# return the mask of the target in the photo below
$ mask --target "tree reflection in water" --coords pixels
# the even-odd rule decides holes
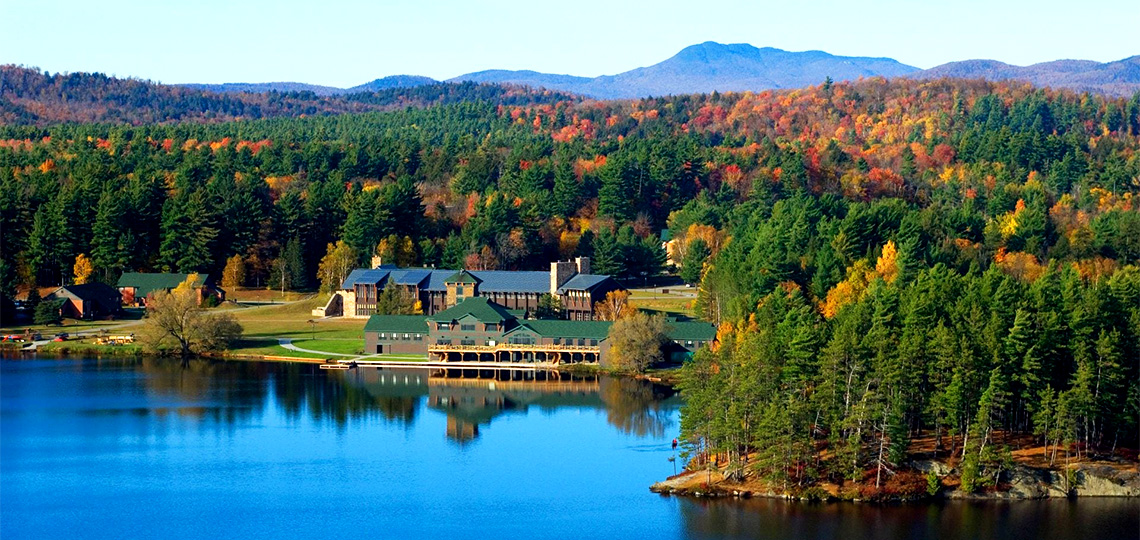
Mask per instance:
[[[680,405],[674,390],[667,386],[634,379],[544,373],[489,371],[450,374],[448,378],[425,370],[360,368],[348,370],[321,370],[314,364],[221,361],[208,359],[176,360],[147,358],[139,360],[101,360],[94,364],[95,368],[133,368],[142,373],[147,393],[160,401],[177,398],[176,412],[228,424],[262,412],[269,398],[286,418],[297,419],[304,415],[315,421],[332,423],[342,429],[349,424],[377,419],[410,428],[421,405],[447,414],[447,437],[461,445],[478,437],[481,429],[503,414],[527,413],[531,406],[546,410],[568,407],[604,410],[608,423],[622,432],[640,437],[661,437],[673,424],[669,414]],[[154,411],[165,415],[166,409],[159,407]]]

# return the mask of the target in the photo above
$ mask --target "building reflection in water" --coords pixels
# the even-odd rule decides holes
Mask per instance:
[[[532,407],[551,411],[561,408],[604,410],[608,423],[623,432],[641,437],[660,437],[674,425],[671,415],[681,403],[673,388],[637,379],[572,375],[551,371],[383,369],[361,367],[344,371],[320,370],[317,365],[258,362],[226,362],[199,358],[186,363],[164,359],[114,359],[80,363],[77,369],[104,369],[134,371],[140,376],[122,380],[124,384],[140,384],[150,398],[149,414],[175,414],[226,424],[263,414],[268,403],[287,418],[307,416],[314,421],[329,423],[343,429],[351,422],[381,421],[411,428],[422,406],[446,414],[446,437],[462,445],[480,437],[480,431],[501,415],[527,413]],[[171,403],[170,407],[153,407],[153,403]]]
[[[462,445],[479,437],[481,426],[487,426],[497,417],[504,414],[525,413],[533,406],[547,411],[565,407],[605,410],[610,424],[625,432],[641,436],[651,435],[660,436],[671,424],[669,413],[679,405],[672,388],[639,380],[565,374],[554,371],[484,370],[395,370],[368,368],[358,368],[344,375],[346,381],[359,385],[378,395],[399,391],[426,396],[427,407],[444,413],[447,417],[446,437]]]

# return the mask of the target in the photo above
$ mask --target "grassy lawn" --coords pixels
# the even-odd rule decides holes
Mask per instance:
[[[317,320],[310,314],[313,308],[323,306],[328,300],[328,295],[317,295],[312,298],[287,305],[246,307],[228,310],[244,328],[244,337],[249,338],[280,337],[298,339],[356,339],[363,344],[363,328],[366,321],[362,319],[335,319]],[[309,324],[310,319],[315,323]]]
[[[121,355],[134,355],[142,353],[142,347],[136,344],[126,345],[105,345],[95,344],[93,339],[85,339],[81,340],[72,340],[61,342],[52,342],[40,346],[38,350],[45,352],[49,352],[62,354],[75,353],[108,354]]]
[[[363,349],[363,329],[365,321],[361,319],[335,319],[317,320],[310,314],[313,308],[323,306],[328,300],[328,295],[319,295],[287,305],[243,307],[227,310],[244,327],[243,338],[231,346],[230,353],[239,354],[309,358],[336,358],[336,355],[321,355],[289,350],[279,346],[276,338],[291,338],[298,347],[343,354],[354,354]]]
[[[309,293],[291,291],[287,291],[282,295],[281,291],[261,288],[226,288],[226,299],[241,302],[266,302],[270,301],[285,302],[299,300],[309,296]]]
[[[359,339],[298,339],[293,341],[292,344],[300,348],[342,354],[353,354],[362,355],[364,346],[363,338]]]
[[[0,327],[0,334],[13,334],[22,333],[30,328],[33,332],[38,332],[46,336],[53,335],[64,332],[73,334],[77,332],[86,331],[102,328],[108,328],[111,332],[115,332],[114,327],[134,322],[140,320],[144,313],[144,309],[128,308],[122,318],[115,320],[86,320],[64,319],[60,325],[36,325],[27,320]]]
[[[694,311],[692,305],[695,299],[675,296],[658,294],[655,299],[652,295],[644,296],[631,296],[630,303],[637,308],[661,312],[674,313],[689,316],[694,316]]]

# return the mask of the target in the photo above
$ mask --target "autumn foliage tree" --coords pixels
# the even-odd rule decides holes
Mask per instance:
[[[85,254],[81,253],[76,257],[72,272],[75,285],[76,284],[84,284],[89,282],[91,276],[94,272],[94,267],[90,259]]]
[[[596,320],[607,321],[616,321],[634,314],[638,311],[630,302],[631,293],[626,290],[615,290],[607,293],[605,297],[594,305],[594,312]]]
[[[343,241],[327,244],[326,254],[319,263],[318,274],[321,285],[321,292],[331,292],[337,290],[355,266],[358,256],[353,248]]]
[[[246,266],[243,258],[239,255],[235,254],[227,260],[222,275],[222,287],[240,287],[245,284],[246,272]]]

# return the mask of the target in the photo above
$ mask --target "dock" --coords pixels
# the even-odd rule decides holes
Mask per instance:
[[[322,369],[347,369],[352,366],[359,367],[394,368],[439,369],[463,369],[496,370],[539,371],[556,370],[560,364],[553,362],[504,362],[482,361],[410,361],[388,360],[370,360],[356,359],[354,360],[338,360],[336,364],[326,364],[321,366]],[[342,367],[325,367],[327,366],[344,366]]]

